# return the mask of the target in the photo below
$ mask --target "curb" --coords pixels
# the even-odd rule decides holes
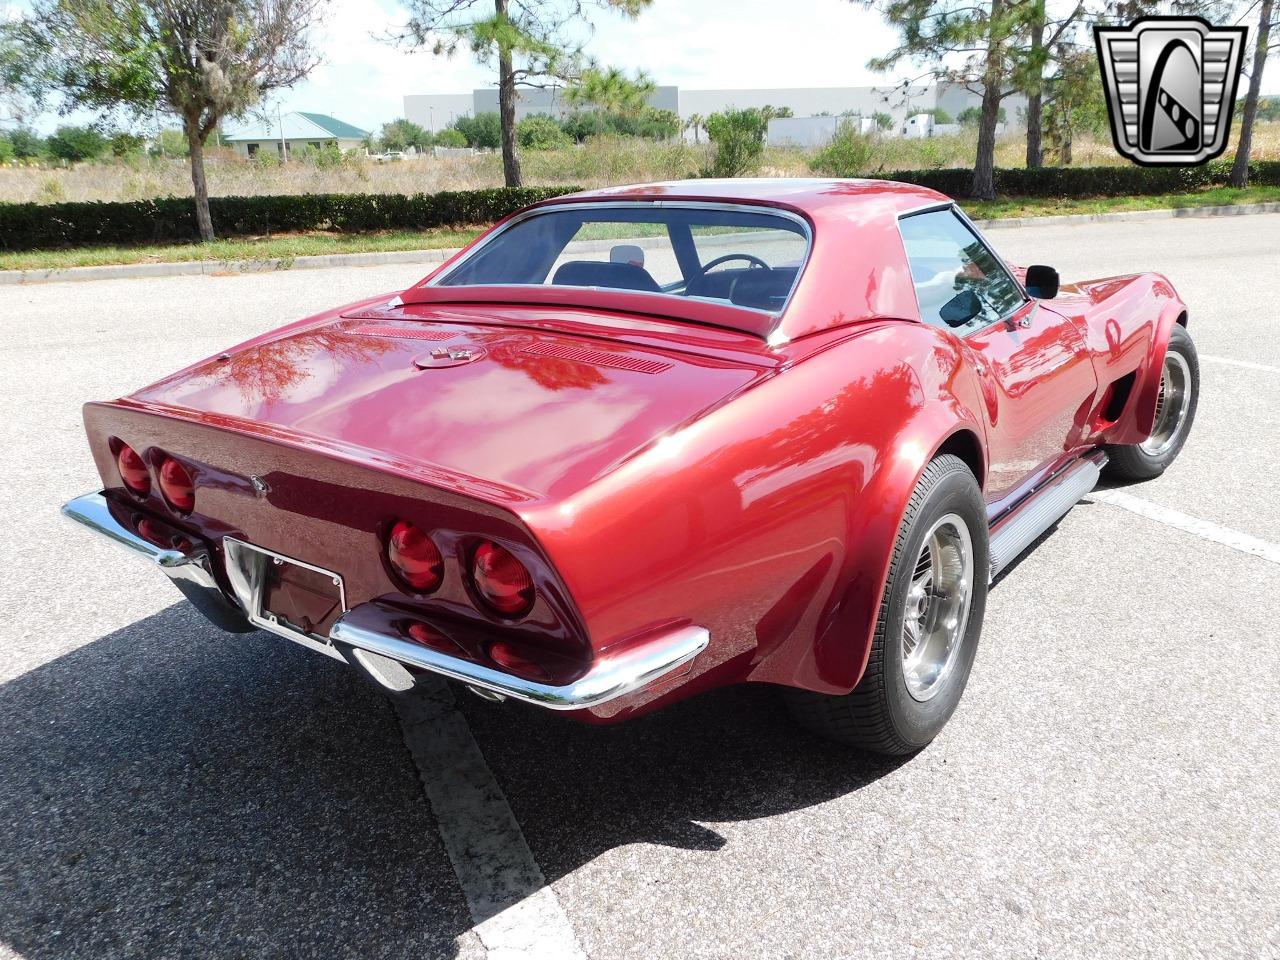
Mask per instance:
[[[203,275],[220,276],[293,270],[395,264],[438,264],[461,248],[439,248],[437,249],[303,256],[287,258],[150,263],[63,268],[0,271],[0,286],[25,284]]]
[[[292,270],[399,264],[439,264],[461,248],[436,249],[307,256],[253,260],[234,260],[131,264],[82,267],[0,271],[0,286],[25,284],[202,275],[219,276]],[[1280,202],[1159,209],[1110,213],[991,219],[974,221],[984,230],[1106,222],[1123,222],[1155,219],[1200,218],[1280,213]]]

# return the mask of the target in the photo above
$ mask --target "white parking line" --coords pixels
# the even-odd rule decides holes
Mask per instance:
[[[1230,358],[1200,354],[1198,359],[1205,361],[1276,373],[1280,373],[1280,367],[1272,366],[1251,361],[1241,360]]]
[[[1206,520],[1193,517],[1176,510],[1153,503],[1116,489],[1093,490],[1087,497],[1110,504],[1210,541],[1268,561],[1280,565],[1280,546]]]
[[[404,736],[417,767],[445,847],[476,926],[475,930],[492,960],[587,960],[561,904],[547,883],[502,792],[444,682],[426,678],[429,685],[421,697],[396,703]]]

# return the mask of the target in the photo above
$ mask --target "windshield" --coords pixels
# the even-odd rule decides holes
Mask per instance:
[[[447,287],[504,285],[603,288],[702,300],[776,314],[784,308],[809,250],[808,232],[803,224],[782,214],[711,206],[680,206],[641,204],[604,207],[566,204],[533,212],[496,233],[436,283]]]

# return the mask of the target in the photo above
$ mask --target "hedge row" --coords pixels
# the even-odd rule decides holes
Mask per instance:
[[[430,194],[321,194],[210,198],[210,213],[218,237],[267,235],[272,233],[323,230],[350,233],[392,229],[422,229],[444,226],[491,223],[528,204],[577,190],[570,188],[503,188]],[[0,250],[13,251],[97,245],[180,242],[198,239],[193,199],[173,197],[125,202],[82,202],[47,204],[0,204]]]
[[[215,231],[220,237],[269,235],[273,233],[324,230],[345,233],[491,223],[528,204],[575,191],[577,187],[503,188],[430,194],[319,194],[211,198],[210,205]],[[192,199],[174,197],[126,202],[85,202],[46,204],[0,204],[0,250],[15,251],[100,245],[180,242],[198,239]],[[1222,160],[1192,168],[1123,166],[1072,168],[996,169],[996,192],[1001,196],[1037,198],[1096,197],[1177,193],[1226,184],[1231,162]],[[971,168],[897,171],[881,178],[919,184],[957,198],[967,196],[972,178]],[[1251,163],[1250,184],[1280,186],[1280,160]]]
[[[1231,161],[1220,160],[1196,167],[1143,167],[1135,165],[1069,168],[998,168],[995,172],[996,191],[1000,197],[1054,198],[1075,198],[1166,194],[1188,192],[1207,187],[1226,185],[1231,167]],[[883,179],[903,181],[931,188],[953,197],[968,196],[973,176],[972,168],[946,169],[897,171],[880,175]],[[1250,165],[1250,185],[1280,186],[1280,161],[1256,161]]]

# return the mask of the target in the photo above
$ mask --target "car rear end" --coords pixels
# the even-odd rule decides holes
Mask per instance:
[[[622,696],[688,661],[706,645],[706,633],[686,624],[639,636],[611,638],[607,650],[596,649],[551,561],[517,514],[526,493],[488,482],[283,429],[194,411],[150,409],[128,400],[87,406],[84,419],[104,489],[66,504],[65,514],[154,563],[212,622],[235,633],[263,629],[353,665],[393,692],[410,689],[422,670],[452,677],[494,697],[514,697],[557,709],[588,709]]]

